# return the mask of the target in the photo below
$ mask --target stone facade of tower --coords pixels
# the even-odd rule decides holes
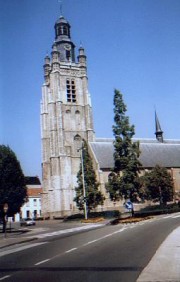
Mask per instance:
[[[81,148],[82,138],[89,142],[94,141],[94,136],[92,112],[90,95],[88,91],[88,84],[86,62],[86,57],[84,53],[84,49],[80,46],[78,57],[76,63],[75,56],[75,46],[71,40],[69,23],[61,16],[55,24],[55,40],[52,49],[51,56],[45,56],[44,73],[44,83],[42,87],[41,114],[41,129],[42,151],[43,190],[42,197],[42,212],[44,216],[62,216],[70,214],[76,210],[76,206],[73,200],[75,195],[74,189],[76,185],[76,178],[80,165],[80,153],[77,148]]]

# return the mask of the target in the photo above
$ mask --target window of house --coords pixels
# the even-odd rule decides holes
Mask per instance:
[[[76,93],[75,82],[76,81],[67,79],[66,81],[67,97],[67,102],[75,103],[76,101]]]
[[[34,213],[34,218],[38,217],[37,216],[37,210],[34,210],[33,215]]]

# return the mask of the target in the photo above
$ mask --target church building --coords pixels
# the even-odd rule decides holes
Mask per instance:
[[[113,166],[113,139],[104,138],[100,139],[95,138],[93,122],[91,99],[88,89],[87,66],[84,48],[79,46],[77,60],[75,54],[75,46],[71,38],[71,27],[67,20],[62,15],[55,23],[55,40],[52,46],[51,56],[46,55],[44,66],[44,82],[42,88],[41,111],[41,130],[42,152],[42,185],[43,189],[42,196],[42,214],[46,216],[63,216],[72,214],[78,211],[75,202],[73,201],[75,194],[75,188],[77,184],[77,173],[80,167],[80,157],[83,138],[88,144],[89,149],[100,186],[100,190],[106,197],[103,209],[109,209],[113,207],[113,203],[109,200],[105,190],[105,183],[107,182],[110,171]],[[163,140],[163,134],[156,114],[156,139],[152,140],[146,139],[139,139],[141,152],[140,159],[143,165],[144,169],[150,169],[157,164],[167,167],[170,171],[174,180],[175,191],[180,192],[180,140]]]

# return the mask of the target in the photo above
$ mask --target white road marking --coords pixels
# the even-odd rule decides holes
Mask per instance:
[[[82,246],[87,246],[88,245],[96,242],[104,239],[114,235],[118,233],[120,233],[124,231],[124,230],[128,228],[126,227],[127,228],[123,228],[112,233],[106,235],[97,239],[90,241]]]
[[[103,237],[104,238],[106,238],[112,236],[114,234],[108,234]]]
[[[42,242],[40,243],[36,243],[24,246],[21,246],[14,249],[3,251],[0,253],[0,257],[13,253],[25,250],[26,249],[38,246],[44,244],[48,243],[46,242]]]
[[[162,219],[166,219],[172,217],[172,215],[169,215],[162,218]],[[160,219],[161,219],[161,218]]]
[[[77,248],[73,248],[69,250],[64,253],[69,253],[75,250],[77,250]]]
[[[106,225],[104,224],[90,224],[85,226],[79,227],[78,227],[62,230],[52,232],[48,233],[34,235],[27,238],[31,238],[35,236],[36,238],[41,239],[39,238],[44,238],[53,236],[57,236],[60,235],[74,232],[84,230],[86,230],[102,226]]]
[[[4,280],[12,276],[8,275],[7,275],[5,276],[1,278],[0,277],[0,281]]]
[[[118,230],[113,233],[113,234],[120,233],[127,229],[127,227],[125,227],[123,228]]]
[[[85,246],[96,242],[101,239],[95,239],[97,240],[90,241],[87,243],[82,246]]]
[[[35,264],[36,266],[44,263],[50,260],[51,259],[47,259],[42,261],[41,261]]]
[[[174,216],[171,218],[179,218],[180,217],[180,213],[179,215]]]

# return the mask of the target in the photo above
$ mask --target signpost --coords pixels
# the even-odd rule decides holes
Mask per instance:
[[[132,210],[133,206],[132,202],[129,200],[125,203],[125,208],[129,210]]]
[[[128,211],[132,213],[132,216],[134,216],[134,210],[133,203],[129,200],[127,200],[124,204],[125,208],[129,210]]]
[[[6,202],[3,207],[4,214],[3,223],[3,231],[5,235],[5,239],[6,237],[6,231],[7,217],[8,205]]]

